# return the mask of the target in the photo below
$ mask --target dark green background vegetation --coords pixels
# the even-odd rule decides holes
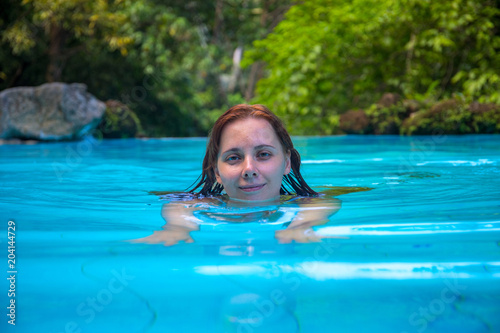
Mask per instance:
[[[343,132],[386,134],[431,134],[436,127],[447,133],[500,133],[499,115],[500,95],[500,1],[468,0],[433,1],[429,0],[212,0],[118,0],[114,1],[60,0],[4,0],[0,17],[0,90],[17,86],[33,86],[48,82],[83,82],[99,100],[120,100],[141,119],[143,135],[152,136],[185,136],[206,135],[213,121],[228,107],[241,102],[263,103],[282,117],[293,134],[334,134]],[[392,104],[376,103],[386,91],[397,94]],[[349,123],[361,123],[365,125],[353,130]],[[238,49],[243,51],[241,66],[237,59]]]

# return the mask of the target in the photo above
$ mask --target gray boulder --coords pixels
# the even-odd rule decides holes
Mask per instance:
[[[36,87],[19,87],[7,89],[0,93],[0,139],[7,139],[17,138],[22,139],[51,140],[69,140],[78,139],[94,130],[99,123],[106,108],[105,104],[86,91],[86,85],[77,83],[70,84],[60,83],[49,83]]]

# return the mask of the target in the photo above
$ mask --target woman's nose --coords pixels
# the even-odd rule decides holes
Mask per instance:
[[[245,162],[245,167],[243,171],[243,176],[244,178],[248,178],[257,177],[258,175],[257,169],[256,169],[254,164],[252,160],[251,159],[247,159]]]

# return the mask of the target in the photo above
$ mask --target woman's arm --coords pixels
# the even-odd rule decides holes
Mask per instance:
[[[162,243],[167,246],[174,245],[181,241],[188,243],[193,243],[194,241],[190,234],[193,231],[199,230],[199,224],[197,223],[197,219],[193,214],[193,212],[202,208],[196,207],[196,203],[201,203],[205,200],[193,200],[191,201],[187,201],[168,203],[164,204],[162,208],[161,214],[166,223],[162,228],[164,230],[155,231],[152,235],[142,238],[134,240],[134,242],[140,242],[154,244]]]
[[[312,228],[313,226],[322,225],[328,222],[330,217],[336,213],[341,207],[341,200],[331,197],[327,199],[319,198],[300,198],[295,201],[299,206],[299,211],[287,228],[283,230],[276,231],[275,238],[281,243],[289,243],[293,241],[304,243],[307,242],[319,242],[322,238],[315,234]]]

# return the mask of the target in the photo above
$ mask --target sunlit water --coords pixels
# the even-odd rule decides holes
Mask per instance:
[[[4,254],[4,273],[7,277],[7,224],[10,219],[16,223],[16,327],[8,325],[9,284],[5,278],[0,286],[2,304],[0,328],[15,332],[417,332],[500,332],[500,136],[456,136],[399,137],[349,136],[319,138],[295,138],[294,142],[302,156],[304,177],[312,187],[327,193],[323,199],[340,202],[341,208],[324,224],[313,228],[322,242],[281,244],[274,236],[287,225],[267,223],[261,215],[254,223],[245,215],[245,223],[224,220],[224,210],[211,212],[221,223],[203,225],[191,234],[194,242],[169,246],[126,241],[149,236],[166,224],[160,213],[165,201],[152,191],[183,191],[199,176],[206,139],[190,139],[84,141],[77,143],[0,146],[0,217],[4,229],[0,245]]]

